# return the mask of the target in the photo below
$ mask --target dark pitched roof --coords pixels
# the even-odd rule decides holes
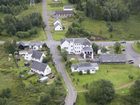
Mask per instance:
[[[20,45],[24,47],[29,46],[29,43],[19,42],[18,45],[19,47]]]
[[[84,45],[91,45],[91,42],[86,38],[66,38],[62,40],[61,43],[61,44],[65,41],[77,43]]]
[[[104,54],[100,55],[99,59],[101,63],[125,63],[126,62],[126,58],[125,54]]]
[[[38,70],[44,72],[47,66],[47,64],[35,61],[33,61],[31,67],[33,69]]]
[[[42,52],[34,50],[32,50],[32,58],[39,59],[40,59],[43,54]]]

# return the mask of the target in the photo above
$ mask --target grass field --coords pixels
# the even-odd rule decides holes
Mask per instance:
[[[72,75],[75,75],[73,76],[72,76],[72,80],[74,80],[73,83],[74,83],[76,88],[78,92],[77,104],[75,105],[88,105],[88,103],[86,103],[86,99],[84,94],[87,90],[83,88],[83,85],[86,84],[90,84],[92,82],[102,79],[108,80],[112,82],[116,91],[117,94],[120,95],[125,95],[129,93],[129,88],[133,83],[133,81],[139,78],[140,74],[140,69],[138,68],[136,68],[130,65],[124,65],[118,64],[120,65],[100,65],[100,70],[96,72],[96,73],[92,75],[93,74],[89,75],[80,75],[77,73]],[[108,105],[124,105],[121,101],[121,99],[117,97],[112,101],[112,103]],[[130,75],[134,77],[133,80],[130,80],[128,76]],[[76,81],[78,80],[79,82]]]
[[[140,18],[139,18],[140,16],[138,15],[136,16],[132,15],[127,19],[129,20],[124,20],[117,22],[112,22],[113,30],[113,32],[109,32],[108,29],[107,23],[104,21],[94,20],[87,18],[85,18],[85,19],[81,24],[85,29],[93,33],[95,34],[93,35],[95,35],[107,38],[109,40],[131,40],[140,39],[140,34],[139,36],[140,30],[139,31],[140,23]]]
[[[114,64],[116,65],[100,65],[100,67],[99,72],[98,70],[95,74],[87,75],[80,75],[77,73],[72,74],[75,76],[72,76],[72,80],[74,80],[73,83],[74,83],[77,90],[78,91],[84,91],[85,89],[84,90],[83,85],[87,84],[91,84],[90,83],[101,79],[105,79],[111,81],[116,89],[121,87],[132,82],[132,81],[137,79],[140,75],[140,69],[132,66],[133,65]],[[130,75],[131,75],[135,78],[132,80],[131,80],[127,77]],[[79,82],[77,82],[77,79],[79,79]]]

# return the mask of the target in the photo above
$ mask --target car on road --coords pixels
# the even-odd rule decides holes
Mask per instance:
[[[134,61],[132,60],[128,60],[129,65],[130,64],[134,64]]]
[[[121,41],[120,43],[122,44],[126,44],[126,41]]]

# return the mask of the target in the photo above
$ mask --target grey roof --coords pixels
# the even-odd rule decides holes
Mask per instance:
[[[94,68],[99,66],[98,65],[97,63],[93,63],[83,62],[82,63],[74,64],[70,67],[73,67],[75,69],[79,69],[80,71],[85,70],[96,69]]]
[[[54,26],[55,28],[60,25],[60,26],[62,25],[57,22]]]
[[[83,50],[85,51],[92,52],[94,50],[90,47],[84,47]]]
[[[44,44],[41,42],[32,42],[28,45],[35,46],[42,46]]]
[[[55,11],[55,15],[64,15],[64,14],[66,15],[69,14],[67,15],[71,14],[72,16],[73,12],[74,11]]]
[[[86,38],[66,38],[62,40],[61,43],[61,44],[65,41],[77,43],[84,45],[91,45],[91,42]]]
[[[32,58],[39,59],[40,59],[43,54],[42,52],[34,50],[32,50]]]
[[[73,9],[73,6],[71,5],[66,5],[65,4],[64,9]]]
[[[39,46],[40,46],[44,44],[45,43],[39,42],[19,42],[18,45],[27,46],[36,46],[34,45]]]
[[[125,54],[104,54],[100,55],[99,59],[101,63],[125,63],[126,62],[126,58]]]
[[[31,67],[33,69],[38,70],[44,72],[47,66],[47,64],[35,61],[33,61]]]

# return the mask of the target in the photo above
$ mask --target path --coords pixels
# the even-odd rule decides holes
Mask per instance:
[[[115,90],[119,90],[132,86],[134,83],[134,81],[126,84],[123,84],[123,85],[115,89]]]
[[[65,100],[65,105],[72,105],[76,102],[77,92],[76,92],[74,87],[69,76],[68,76],[66,72],[65,67],[61,60],[62,59],[61,55],[60,55],[58,50],[57,49],[57,45],[58,45],[53,39],[50,28],[49,23],[49,18],[47,8],[46,4],[47,6],[47,4],[46,0],[44,0],[42,1],[43,9],[43,19],[46,25],[46,30],[45,28],[47,35],[47,43],[50,49],[53,59],[53,60],[56,65],[55,65],[58,72],[59,73],[60,73],[64,80],[65,84],[67,88],[67,92],[68,92],[66,97]]]

